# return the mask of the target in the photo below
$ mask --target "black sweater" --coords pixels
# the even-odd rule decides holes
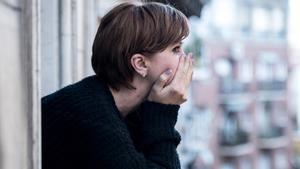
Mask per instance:
[[[137,112],[132,113],[124,119],[118,110],[108,87],[95,76],[91,76],[79,82],[64,88],[54,93],[42,98],[42,169],[145,169],[155,168],[156,169],[179,169],[180,165],[177,153],[176,148],[180,141],[180,137],[178,133],[174,128],[177,118],[179,106],[175,105],[167,105],[151,102],[143,102]]]

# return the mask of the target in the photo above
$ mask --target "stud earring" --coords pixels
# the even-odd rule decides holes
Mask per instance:
[[[142,75],[144,79],[146,77],[146,73],[144,73]]]

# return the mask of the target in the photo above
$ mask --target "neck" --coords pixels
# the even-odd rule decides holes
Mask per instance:
[[[136,89],[130,89],[123,87],[121,88],[117,91],[111,88],[110,89],[110,90],[112,94],[116,105],[122,116],[125,117],[133,110],[137,107],[145,100],[147,96],[149,91],[150,85],[143,80],[142,79],[140,80],[137,79],[133,81],[132,84]]]

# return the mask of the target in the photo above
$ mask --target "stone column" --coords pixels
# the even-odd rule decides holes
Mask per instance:
[[[39,0],[25,0],[21,1],[15,0],[2,0],[0,3],[0,34],[1,38],[0,45],[0,130],[0,169],[40,169],[40,106],[39,73],[40,72],[39,65]]]
[[[58,0],[43,0],[41,3],[41,60],[41,64],[42,68],[41,73],[41,81],[42,97],[57,90],[60,88],[60,81],[59,77],[60,67],[59,60],[60,62],[59,55],[59,4]]]

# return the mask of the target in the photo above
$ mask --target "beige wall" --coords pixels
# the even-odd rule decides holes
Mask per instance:
[[[35,32],[37,32],[38,19],[36,14],[37,8],[37,1],[33,0],[16,1],[12,0],[0,1],[0,35],[1,39],[0,44],[0,127],[0,169],[37,169],[39,165],[33,161],[39,161],[39,142],[37,138],[40,134],[39,129],[39,116],[38,114],[39,108],[37,100],[38,96],[38,75],[36,51],[38,51],[38,47],[35,43],[38,36]]]
[[[24,92],[21,92],[27,88],[20,84],[24,84],[24,80],[22,76],[22,60],[20,56],[20,11],[12,10],[14,9],[0,3],[0,31],[1,39],[0,44],[1,48],[0,61],[0,106],[0,140],[2,161],[0,164],[2,168],[21,168],[21,166],[27,166],[26,161],[23,156],[27,148],[27,141],[26,137],[27,133],[26,128],[26,123],[23,119],[25,114],[21,113],[25,108],[26,104],[24,104],[26,97]],[[13,150],[18,149],[20,153]],[[17,130],[22,132],[16,132]]]

